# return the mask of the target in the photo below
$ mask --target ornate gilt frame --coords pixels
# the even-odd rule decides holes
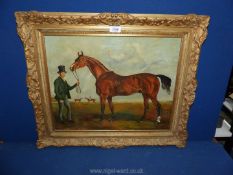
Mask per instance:
[[[187,124],[190,107],[194,100],[197,83],[196,74],[201,47],[207,35],[207,27],[209,23],[210,16],[201,16],[192,14],[188,15],[159,15],[137,14],[113,13],[102,13],[98,14],[90,13],[78,13],[36,12],[33,11],[29,12],[16,12],[17,31],[23,43],[24,47],[27,66],[27,83],[29,96],[34,108],[38,134],[38,138],[37,145],[39,149],[48,146],[85,146],[118,147],[138,145],[175,145],[178,147],[184,147],[187,139]],[[121,26],[122,32],[115,35],[131,35],[137,33],[141,35],[155,35],[159,37],[163,36],[182,37],[182,45],[177,75],[178,75],[175,94],[174,117],[170,130],[166,131],[140,131],[142,132],[128,131],[99,132],[95,131],[79,132],[74,131],[68,132],[63,132],[54,130],[49,118],[48,99],[46,96],[47,88],[45,84],[47,74],[44,65],[44,54],[41,50],[43,45],[43,35],[56,32],[58,35],[63,33],[70,34],[74,34],[78,31],[84,34],[89,31],[93,31],[99,34],[109,35],[109,26]]]

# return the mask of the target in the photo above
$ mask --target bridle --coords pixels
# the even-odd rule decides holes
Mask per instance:
[[[76,70],[76,69],[72,71],[72,73],[75,79],[79,82],[79,78],[77,73]],[[81,89],[79,85],[77,85],[76,90],[77,93],[81,93]],[[78,51],[78,59],[80,55]],[[81,52],[82,54],[83,56],[83,52]],[[76,61],[76,60],[75,59],[75,61]]]
[[[75,79],[79,82],[79,78],[77,73],[75,69],[73,72],[72,70],[72,73]],[[81,89],[79,85],[79,83],[76,88],[76,92],[79,93],[81,93]]]

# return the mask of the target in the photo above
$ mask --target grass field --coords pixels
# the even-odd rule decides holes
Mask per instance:
[[[115,102],[114,105],[115,114],[113,116],[114,120],[110,122],[111,114],[108,105],[106,105],[104,120],[100,121],[100,103],[76,102],[71,102],[72,116],[75,123],[63,123],[59,122],[58,115],[58,106],[56,102],[53,102],[52,105],[53,115],[55,118],[55,128],[65,130],[140,130],[163,129],[169,129],[170,123],[170,118],[172,106],[172,102],[165,102],[161,103],[161,123],[155,123],[155,110],[150,103],[150,108],[146,117],[142,122],[137,122],[141,117],[143,113],[143,103],[123,103]]]

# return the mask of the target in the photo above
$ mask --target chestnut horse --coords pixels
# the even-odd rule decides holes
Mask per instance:
[[[104,66],[101,62],[94,58],[87,56],[83,55],[82,51],[80,55],[78,51],[78,57],[75,61],[70,67],[71,72],[77,69],[87,66],[92,74],[96,79],[96,93],[100,96],[101,112],[101,120],[103,120],[105,108],[105,103],[107,99],[112,114],[114,114],[114,109],[112,101],[112,97],[117,96],[127,96],[136,93],[141,93],[143,97],[144,101],[144,112],[142,117],[140,121],[144,119],[149,108],[149,99],[151,100],[157,112],[157,122],[160,122],[160,104],[157,100],[157,95],[159,91],[160,85],[159,77],[162,83],[162,88],[167,90],[168,93],[170,93],[171,79],[164,75],[156,75],[148,73],[141,73],[132,75],[124,76],[119,75],[110,70]]]

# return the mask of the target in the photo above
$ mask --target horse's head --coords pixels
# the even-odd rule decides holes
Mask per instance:
[[[83,67],[86,66],[86,62],[85,55],[84,57],[82,50],[80,55],[79,51],[78,53],[78,57],[76,58],[74,63],[70,66],[70,70],[73,71],[75,70]]]

